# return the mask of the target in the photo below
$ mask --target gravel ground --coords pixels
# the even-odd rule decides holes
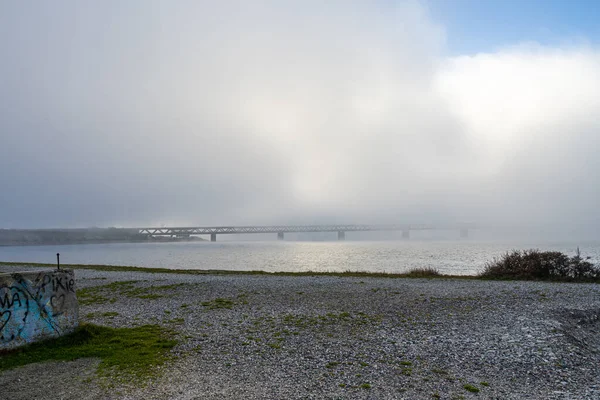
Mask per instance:
[[[176,329],[180,343],[174,350],[174,361],[163,367],[157,379],[143,387],[135,384],[108,389],[96,381],[94,371],[98,360],[89,360],[31,365],[0,374],[0,399],[412,399],[600,399],[600,285],[532,282],[500,282],[451,279],[381,279],[369,278],[188,275],[76,270],[77,288],[101,286],[120,281],[137,281],[132,284],[161,296],[150,300],[132,297],[115,290],[101,290],[102,295],[114,298],[114,303],[80,305],[80,320],[117,327],[157,323]],[[0,271],[12,271],[23,268],[0,266]],[[464,385],[471,385],[480,392],[470,392]],[[119,313],[112,317],[102,317],[105,312]]]

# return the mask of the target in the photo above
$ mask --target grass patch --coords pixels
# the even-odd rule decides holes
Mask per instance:
[[[462,387],[466,390],[473,393],[477,393],[481,390],[473,385],[469,384],[466,384]]]
[[[448,371],[442,369],[436,368],[435,368],[431,370],[431,372],[442,375],[447,375],[448,373]]]
[[[132,377],[144,379],[154,375],[156,367],[168,360],[168,351],[176,345],[177,341],[167,338],[170,332],[161,327],[154,325],[148,325],[132,328],[112,328],[88,324],[82,324],[71,334],[46,341],[33,344],[17,349],[0,353],[0,371],[6,370],[33,363],[48,361],[69,361],[81,358],[97,357],[101,359],[97,372],[100,376],[104,376],[125,381]]]
[[[236,304],[233,300],[225,298],[216,298],[216,299],[209,301],[201,302],[201,305],[206,308],[210,310],[217,309],[232,309],[235,304]]]
[[[149,268],[133,266],[124,266],[79,264],[65,264],[60,267],[74,269],[83,269],[100,271],[119,272],[125,271],[130,272],[156,273],[169,274],[206,275],[253,275],[276,276],[320,276],[343,277],[386,278],[413,278],[432,277],[462,279],[472,279],[476,278],[472,276],[456,275],[433,274],[427,273],[425,277],[420,273],[411,274],[411,272],[405,273],[370,272],[360,271],[328,272],[305,271],[303,272],[269,272],[256,270],[252,271],[210,270],[170,269],[164,268]],[[55,268],[55,264],[15,262],[4,262],[0,261],[0,265],[30,267],[37,267]]]
[[[119,313],[117,312],[105,312],[101,314],[104,317],[114,317],[119,315]]]
[[[507,253],[500,258],[488,263],[479,277],[489,279],[509,279],[532,280],[569,281],[576,282],[600,282],[600,267],[596,266],[581,256],[578,248],[576,255],[571,257],[556,251],[542,251],[535,249],[521,251],[517,250]]]
[[[119,281],[104,285],[90,287],[77,290],[77,297],[80,305],[112,303],[116,302],[118,297],[122,298],[125,297],[130,298],[147,299],[152,300],[164,297],[164,293],[156,293],[162,291],[172,290],[186,284],[185,283],[144,287],[135,287],[139,281],[131,280],[133,281]]]

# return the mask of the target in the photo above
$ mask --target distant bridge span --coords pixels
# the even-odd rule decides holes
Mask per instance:
[[[458,230],[463,238],[468,237],[468,230],[477,228],[471,224],[442,225],[420,224],[389,224],[387,225],[284,225],[262,226],[232,226],[210,227],[161,227],[137,228],[139,234],[146,235],[149,237],[188,237],[192,235],[210,235],[211,241],[216,241],[217,234],[243,234],[276,233],[279,240],[284,240],[284,233],[315,232],[338,232],[338,240],[345,240],[345,232],[374,231],[402,231],[403,238],[409,239],[411,230]]]

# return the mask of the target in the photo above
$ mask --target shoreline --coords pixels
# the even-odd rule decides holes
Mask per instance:
[[[159,268],[132,266],[81,264],[60,264],[61,268],[67,268],[85,270],[110,271],[117,272],[137,272],[153,274],[161,273],[168,274],[201,275],[237,275],[246,276],[250,275],[271,276],[295,276],[300,277],[304,276],[345,277],[384,278],[398,279],[405,278],[451,279],[482,279],[475,275],[457,275],[435,274],[422,273],[420,269],[415,270],[404,273],[396,273],[357,271],[332,272],[326,271],[313,271],[291,272],[282,271],[270,272],[262,270],[251,270],[193,269],[179,269]],[[0,261],[0,267],[5,266],[21,266],[27,268],[55,268],[57,264],[46,263],[12,262]]]
[[[44,398],[47,389],[67,399],[80,399],[83,392],[90,399],[227,399],[332,398],[431,399],[490,398],[515,399],[592,399],[600,397],[600,379],[594,366],[600,364],[600,320],[592,318],[600,312],[600,286],[596,284],[458,279],[388,279],[384,277],[247,274],[232,273],[214,274],[149,273],[145,270],[75,268],[81,321],[114,327],[156,324],[172,330],[179,343],[172,351],[172,360],[147,387],[121,384],[107,390],[93,373],[98,361],[83,359],[70,362],[36,364],[0,373],[0,384],[19,399]],[[25,265],[3,265],[0,271],[14,272]],[[82,382],[79,375],[83,373],[88,381]],[[44,373],[36,374],[42,364]]]
[[[89,264],[60,264],[60,267],[78,270],[91,270],[113,272],[137,272],[151,274],[211,275],[251,276],[280,277],[347,277],[364,278],[409,279],[467,280],[511,282],[534,282],[567,283],[600,284],[597,279],[574,279],[556,278],[536,279],[502,278],[485,277],[480,275],[457,275],[443,274],[432,268],[423,269],[417,268],[401,273],[358,271],[300,271],[296,272],[282,271],[246,270],[200,269],[161,268],[115,265]],[[43,263],[0,261],[0,270],[2,266],[12,267],[37,268],[56,268],[56,263]]]

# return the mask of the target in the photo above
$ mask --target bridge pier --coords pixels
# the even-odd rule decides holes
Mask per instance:
[[[278,240],[284,240],[284,232],[278,232],[277,235]]]
[[[468,238],[468,229],[466,228],[461,228],[460,231],[460,237],[463,238]]]
[[[405,239],[409,239],[410,237],[410,230],[406,229],[402,231],[402,238]]]
[[[345,231],[338,231],[338,240],[345,240]]]
[[[212,242],[216,242],[216,235],[217,237],[216,233],[211,233],[210,237],[210,241]]]

